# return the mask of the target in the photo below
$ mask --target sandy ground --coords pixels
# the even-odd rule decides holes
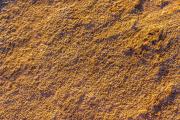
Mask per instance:
[[[0,3],[0,119],[3,120],[180,120],[180,19],[180,0],[1,0]]]

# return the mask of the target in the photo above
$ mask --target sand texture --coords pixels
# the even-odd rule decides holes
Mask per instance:
[[[180,0],[0,0],[0,120],[180,120]]]

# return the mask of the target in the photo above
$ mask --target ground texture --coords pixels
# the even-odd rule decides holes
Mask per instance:
[[[180,120],[180,19],[180,0],[0,0],[0,119],[3,120]]]

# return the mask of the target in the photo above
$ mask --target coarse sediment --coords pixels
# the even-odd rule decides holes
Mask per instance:
[[[102,120],[180,120],[180,75],[180,53],[179,49],[180,43],[180,4],[179,0],[2,0],[0,3],[0,120]]]

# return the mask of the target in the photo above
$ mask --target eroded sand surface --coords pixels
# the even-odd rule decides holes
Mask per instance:
[[[180,0],[0,0],[0,9],[0,119],[3,120],[180,120],[180,35]]]

